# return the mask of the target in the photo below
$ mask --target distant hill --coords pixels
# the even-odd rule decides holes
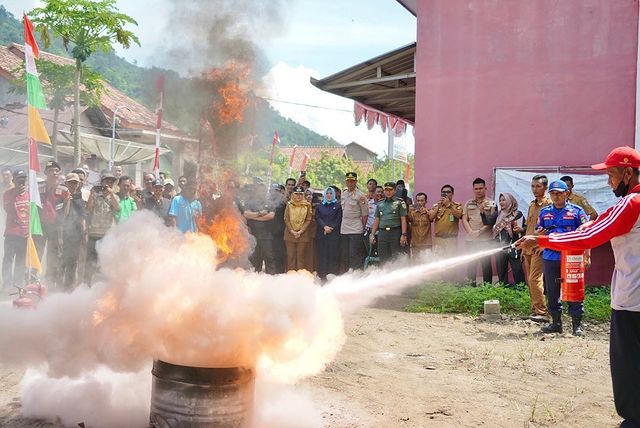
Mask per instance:
[[[181,77],[174,71],[154,67],[146,68],[133,64],[111,52],[106,53],[99,51],[92,54],[85,64],[101,74],[103,78],[115,87],[153,110],[155,106],[155,97],[153,83],[159,74],[164,74],[166,78],[166,90],[164,110],[165,118],[182,129],[197,134],[199,114],[188,107],[183,101],[193,89],[190,79]],[[260,98],[255,98],[256,111],[252,126],[260,145],[271,143],[274,130],[278,131],[282,146],[341,146],[334,139],[319,134],[281,115],[267,102]],[[0,44],[24,43],[22,23],[0,4]],[[60,40],[56,40],[46,50],[57,55],[70,56],[64,48]],[[40,47],[45,49],[39,39]]]

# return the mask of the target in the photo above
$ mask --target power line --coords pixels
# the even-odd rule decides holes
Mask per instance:
[[[268,101],[276,102],[295,105],[313,108],[336,111],[344,112],[353,113],[353,110],[341,109],[330,107],[316,105],[296,102],[283,100],[279,100],[265,97],[259,97],[261,98]]]

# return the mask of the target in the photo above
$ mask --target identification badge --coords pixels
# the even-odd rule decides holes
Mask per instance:
[[[454,217],[451,213],[449,216],[449,220],[450,222],[454,222]]]

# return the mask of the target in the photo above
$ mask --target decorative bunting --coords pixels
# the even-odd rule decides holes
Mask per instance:
[[[377,123],[381,128],[384,133],[389,128],[393,130],[395,136],[400,137],[405,133],[408,125],[413,125],[413,123],[395,116],[370,107],[358,102],[354,102],[354,120],[356,127],[364,120],[368,129],[372,129]]]

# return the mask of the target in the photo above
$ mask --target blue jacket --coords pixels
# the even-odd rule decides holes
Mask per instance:
[[[538,218],[537,229],[544,229],[544,234],[557,233],[564,233],[574,231],[582,224],[589,220],[583,208],[567,202],[564,208],[558,209],[552,204],[542,208]],[[544,260],[560,260],[560,252],[548,249],[544,249],[542,256]]]

